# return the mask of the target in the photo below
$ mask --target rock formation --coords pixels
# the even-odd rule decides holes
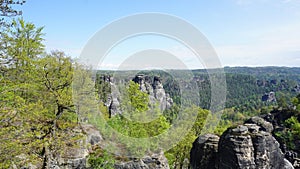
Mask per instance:
[[[155,155],[145,157],[141,159],[137,159],[126,162],[119,163],[115,164],[115,169],[169,169],[168,161],[167,160],[163,154],[163,153],[159,154],[153,154]]]
[[[145,75],[139,74],[141,75],[136,75],[132,80],[140,86],[140,90],[148,94],[149,94],[150,105],[154,105],[158,102],[161,111],[168,109],[172,106],[173,102],[172,98],[166,93],[163,87],[163,85],[160,78],[157,76],[152,77]],[[118,84],[119,82],[115,82],[114,78],[112,76],[108,75],[103,75],[99,77],[100,84],[99,84],[103,90],[101,94],[106,96],[101,96],[104,103],[108,108],[111,117],[122,113],[120,109],[121,98],[120,97],[120,93],[118,89]],[[124,81],[120,82],[124,83]]]
[[[299,84],[295,86],[293,90],[294,92],[299,93],[300,93],[300,84]]]
[[[193,144],[193,146],[190,155],[191,160],[190,158],[191,163],[190,164],[191,168],[196,169],[215,169],[218,167],[216,166],[218,147],[219,137],[215,135],[210,134],[206,134],[197,138]]]
[[[273,132],[277,133],[283,131],[288,129],[283,125],[285,121],[296,114],[298,113],[293,111],[296,111],[292,109],[276,109],[267,114],[262,116],[265,120],[271,123],[272,123],[274,130]],[[286,144],[286,142],[279,137],[277,137],[277,139],[280,144],[281,149],[285,155],[285,158],[291,162],[294,166],[296,169],[300,169],[300,161],[299,157],[300,151],[300,141],[297,139],[294,140],[289,143],[295,145],[294,149],[291,150]]]
[[[77,132],[83,133],[86,136],[78,141],[80,142],[79,146],[72,147],[66,146],[64,151],[55,163],[51,165],[56,169],[86,169],[87,167],[87,158],[91,150],[90,151],[90,146],[93,146],[100,143],[103,139],[99,131],[92,125],[85,124],[85,125],[82,124],[78,130]]]
[[[292,165],[285,159],[278,143],[269,131],[273,130],[269,123],[258,117],[249,119],[244,125],[240,125],[234,128],[230,128],[224,132],[218,142],[218,136],[210,135],[201,136],[194,142],[192,151],[191,152],[191,159],[190,164],[193,169],[203,168],[206,169],[254,169],[281,169],[286,168],[293,169]]]
[[[104,105],[108,107],[109,112],[110,116],[114,116],[118,114],[121,114],[120,107],[120,94],[114,81],[113,77],[109,75],[103,75],[98,78],[100,78],[99,80],[103,89],[102,94],[104,98],[102,98],[102,100],[104,103]],[[106,87],[106,88],[104,87],[105,85]]]
[[[268,92],[270,93],[265,93],[262,97],[262,101],[272,102],[276,102],[276,99],[275,92]]]
[[[172,98],[166,93],[163,87],[163,85],[160,78],[158,76],[154,76],[153,79],[146,75],[137,75],[133,80],[134,82],[139,84],[140,86],[140,90],[149,94],[150,102],[150,104],[155,104],[157,101],[159,104],[161,112],[162,111],[166,109],[168,109],[172,106],[173,102]]]

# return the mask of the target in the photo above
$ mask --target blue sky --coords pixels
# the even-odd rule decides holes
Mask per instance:
[[[48,51],[56,49],[64,51],[73,57],[78,57],[81,51],[90,38],[98,31],[109,23],[122,17],[138,13],[149,12],[156,12],[174,15],[179,17],[194,25],[203,33],[213,46],[218,55],[223,66],[300,66],[300,0],[212,0],[210,1],[198,0],[119,0],[101,1],[97,0],[80,0],[74,1],[60,0],[28,0],[22,8],[23,12],[23,18],[27,21],[35,23],[38,26],[45,26],[44,32],[45,32],[46,46]],[[129,40],[126,47],[136,44],[142,44],[139,49],[154,48],[160,45],[172,50],[179,51],[180,55],[186,55],[186,59],[190,53],[183,49],[174,42],[155,37],[144,38]],[[130,54],[125,52],[120,47],[115,49],[115,53],[112,53],[110,59],[105,60],[104,67],[109,68],[114,68],[119,65],[118,58]],[[191,57],[184,62],[194,68],[198,67],[192,57]],[[149,41],[155,41],[150,44]]]

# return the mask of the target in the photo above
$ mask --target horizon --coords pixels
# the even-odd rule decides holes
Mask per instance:
[[[223,70],[230,68],[248,68],[252,69],[261,68],[271,68],[292,69],[296,68],[294,69],[300,69],[300,65],[299,67],[283,66],[252,66],[254,67],[250,66],[223,66],[225,67],[217,68],[209,68],[205,69],[207,68],[191,69],[162,69],[164,70],[160,69],[144,69],[140,71],[159,71],[170,70],[175,71],[180,70],[178,71],[183,70],[189,70],[193,71],[198,70],[207,70],[211,69],[209,70],[218,69],[225,69]],[[117,70],[111,69],[95,69],[95,71],[122,71],[120,72],[125,71],[123,72],[130,71],[137,71],[137,69],[115,69]]]

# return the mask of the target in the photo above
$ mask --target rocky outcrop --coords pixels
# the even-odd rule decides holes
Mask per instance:
[[[191,168],[196,169],[215,169],[218,167],[216,166],[218,147],[219,137],[215,135],[209,134],[205,134],[207,135],[200,136],[197,138],[193,144],[192,151],[191,149],[190,156],[190,164]]]
[[[299,84],[295,86],[293,90],[294,92],[299,93],[300,93],[300,84]]]
[[[244,125],[240,125],[229,129],[223,133],[219,140],[217,136],[211,135],[200,136],[194,143],[191,152],[191,159],[190,163],[192,169],[204,168],[207,169],[255,169],[281,169],[286,168],[293,169],[292,165],[285,159],[279,144],[270,132],[273,130],[269,122],[264,121],[261,117],[253,117],[247,121]],[[218,142],[218,147],[216,144],[217,140]]]
[[[119,163],[115,164],[115,169],[169,169],[168,161],[167,160],[163,154],[163,153],[159,154],[153,154],[155,155],[145,157],[141,159],[137,159],[126,162]]]
[[[229,129],[221,136],[219,144],[219,157],[218,162],[219,168],[225,169],[228,168],[247,168],[251,169],[266,168],[279,169],[283,168],[284,164],[284,156],[279,148],[279,144],[271,134],[271,133],[263,131],[260,127],[255,124],[245,124],[232,129]]]
[[[245,122],[246,123],[252,124],[256,124],[256,125],[260,126],[260,129],[267,132],[271,133],[274,129],[272,124],[264,119],[260,117],[256,116],[252,117]]]
[[[120,94],[112,76],[108,75],[103,75],[97,78],[99,78],[98,80],[100,84],[98,84],[102,90],[100,96],[105,106],[107,106],[109,111],[110,116],[114,116],[118,114],[121,114],[120,105]]]
[[[159,103],[160,110],[162,111],[166,109],[168,109],[173,105],[173,101],[171,97],[165,91],[162,83],[160,78],[157,76],[150,77],[150,76],[139,74],[141,75],[136,75],[132,80],[136,83],[140,85],[140,90],[148,94],[149,94],[150,105],[156,105],[156,103]],[[112,76],[108,75],[102,75],[98,77],[98,78],[99,87],[101,91],[100,97],[102,100],[105,106],[108,107],[109,112],[110,116],[114,116],[122,113],[120,107],[121,102],[121,98],[120,93],[118,89],[118,84],[121,83],[125,83],[126,80],[131,80],[131,79],[120,80],[116,82],[114,78]]]
[[[286,120],[292,117],[293,116],[297,116],[298,112],[296,110],[288,108],[278,108],[280,109],[275,109],[269,113],[261,117],[265,119],[265,120],[271,123],[272,123],[274,129],[273,133],[282,133],[287,130],[289,130],[284,124]],[[300,169],[300,161],[299,157],[300,151],[300,143],[299,139],[290,140],[288,144],[291,144],[295,146],[292,150],[287,144],[286,140],[285,140],[281,137],[279,137],[275,135],[276,138],[280,144],[281,149],[285,155],[285,158],[291,162],[296,169]]]
[[[262,101],[272,102],[276,102],[276,99],[275,92],[268,92],[270,93],[265,93],[262,97]]]
[[[78,140],[79,142],[78,146],[73,147],[69,146],[64,147],[64,151],[58,158],[54,159],[48,160],[48,168],[55,169],[90,169],[88,163],[88,157],[89,153],[93,152],[93,149],[91,149],[91,146],[95,146],[101,144],[101,141],[104,141],[100,133],[94,126],[90,125],[81,125],[77,132],[81,132],[86,136],[82,139]],[[141,159],[132,159],[129,161],[124,162],[120,161],[116,161],[114,168],[117,169],[169,169],[168,162],[162,151],[161,153],[150,155],[152,156],[147,156]],[[38,168],[40,167],[34,166],[29,166],[26,168],[31,169]]]
[[[155,76],[152,78],[146,75],[137,75],[133,80],[134,82],[139,84],[140,86],[140,90],[149,94],[150,102],[151,105],[153,105],[157,102],[159,103],[160,109],[161,110],[169,109],[172,106],[173,102],[172,98],[170,98],[169,94],[166,93],[163,87],[163,85],[160,78],[157,76]]]
[[[86,169],[87,167],[87,159],[89,154],[92,150],[89,148],[92,146],[100,143],[103,139],[100,133],[94,126],[85,124],[84,126],[83,123],[80,127],[76,128],[72,131],[75,135],[78,134],[83,134],[81,139],[76,140],[76,145],[65,145],[63,151],[61,151],[61,154],[55,156],[47,149],[45,150],[48,157],[47,160],[46,164],[44,164],[46,168],[55,169]],[[34,165],[30,167],[24,167],[30,169],[34,169]],[[38,165],[43,167],[43,164]],[[41,167],[35,167],[38,168],[43,168]]]

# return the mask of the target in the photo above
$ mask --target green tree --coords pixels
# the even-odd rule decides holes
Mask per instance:
[[[291,100],[292,104],[295,106],[298,111],[300,111],[300,93],[297,97],[293,97]]]
[[[45,168],[50,165],[49,160],[54,160],[63,152],[66,145],[76,145],[77,139],[81,136],[70,132],[70,129],[76,127],[77,118],[74,112],[74,106],[71,99],[72,98],[71,85],[73,78],[73,72],[72,61],[61,52],[54,52],[48,55],[43,56],[44,51],[42,28],[36,28],[32,23],[26,23],[22,20],[18,20],[2,34],[5,38],[1,39],[1,44],[6,44],[6,48],[1,55],[0,115],[0,139],[2,144],[0,146],[0,168],[7,168],[13,164],[19,167],[25,166],[30,163],[35,164],[44,164],[38,166]]]

